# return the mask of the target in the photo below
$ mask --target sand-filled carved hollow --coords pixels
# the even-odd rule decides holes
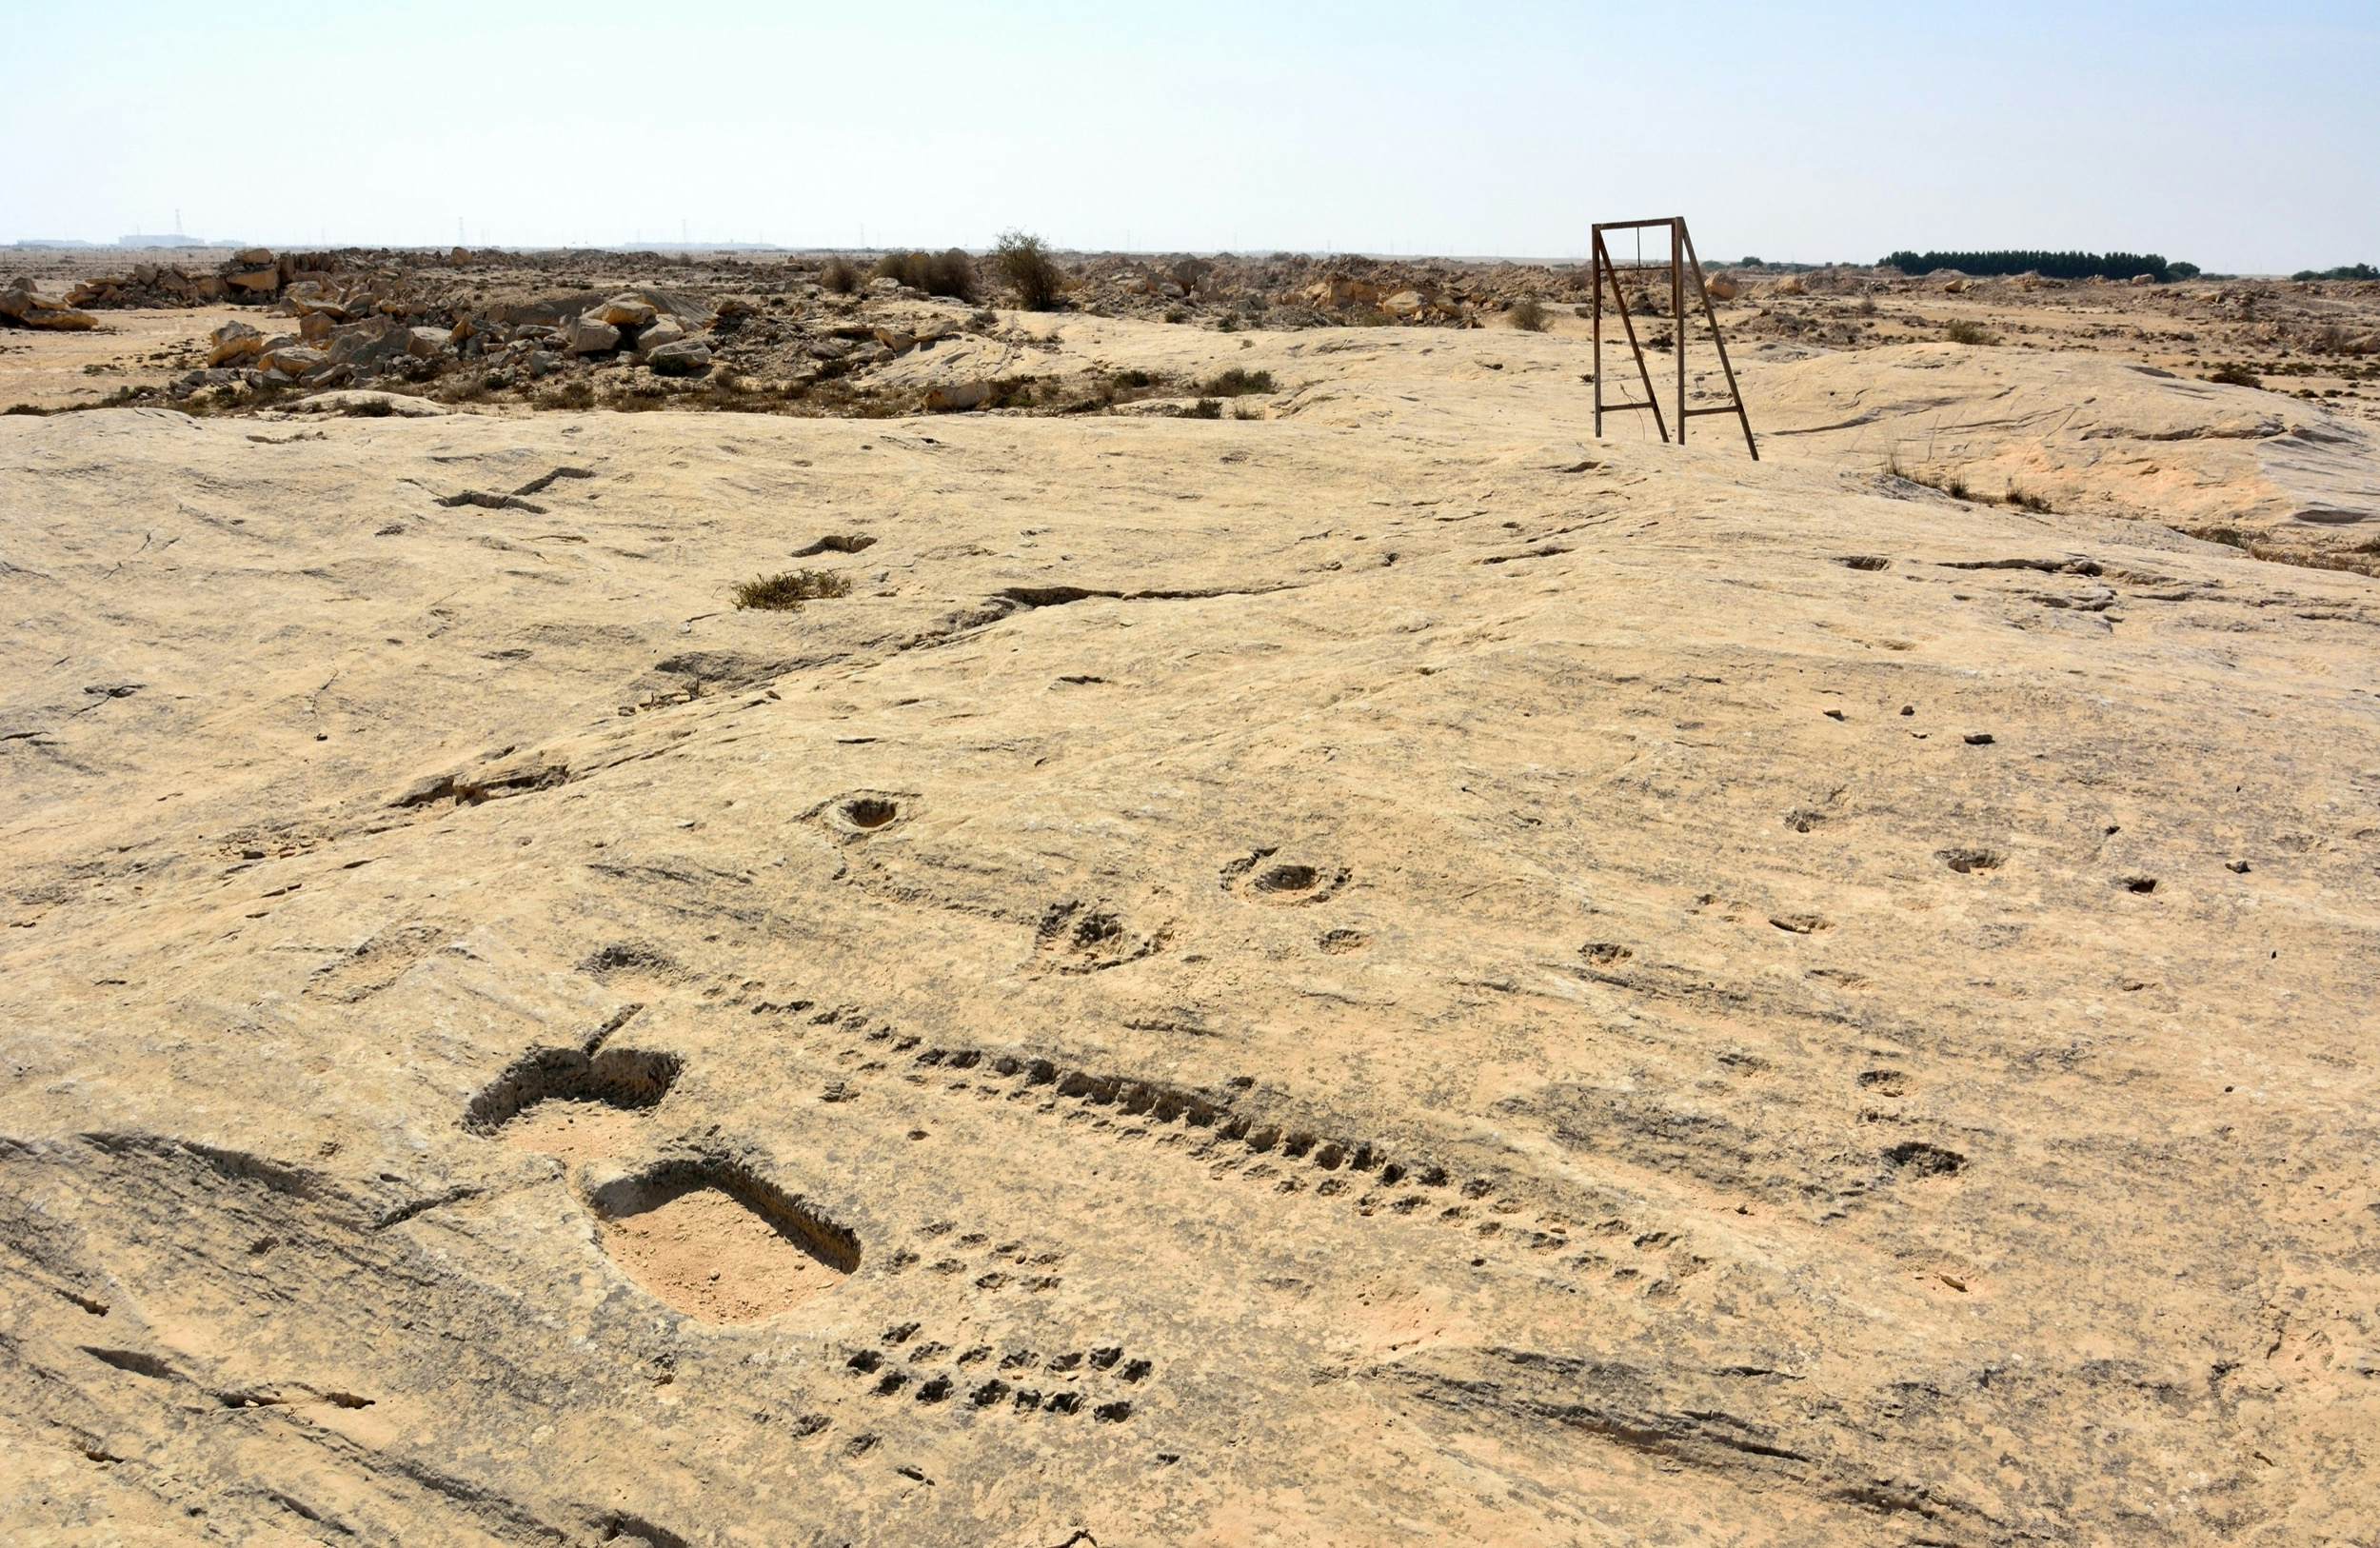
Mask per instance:
[[[526,1054],[473,1100],[464,1118],[466,1131],[556,1158],[567,1167],[585,1161],[626,1156],[645,1143],[642,1135],[649,1114],[674,1084],[683,1063],[674,1053],[612,1047],[591,1054],[573,1048],[540,1048]]]
[[[644,1110],[658,1104],[677,1079],[683,1063],[674,1053],[614,1047],[591,1055],[575,1048],[538,1048],[522,1057],[474,1098],[464,1116],[466,1130],[489,1137],[531,1108],[550,1100],[596,1103],[618,1109]]]
[[[859,1268],[862,1249],[856,1234],[738,1162],[721,1158],[675,1159],[594,1189],[588,1200],[601,1223],[603,1246],[626,1274],[649,1293],[687,1316],[713,1322],[744,1322],[773,1316],[830,1289]]]

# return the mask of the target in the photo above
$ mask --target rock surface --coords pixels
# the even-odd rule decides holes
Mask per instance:
[[[42,293],[21,280],[0,289],[0,321],[32,328],[69,330],[86,330],[95,327],[96,319],[61,300]]]
[[[233,419],[129,408],[1,420],[0,536],[0,913],[1,1535],[19,1541],[844,1543],[2350,1543],[2380,1513],[2375,1132],[2374,583],[2176,536],[2129,455],[2145,446],[2249,503],[2312,474],[2227,434],[2258,398],[2053,358],[1747,360],[1766,462],[1701,420],[1687,448],[1585,437],[1575,339],[1509,333],[1216,336],[1068,316],[1062,344],[953,341],[885,368],[951,370],[1002,349],[1280,376],[1261,422],[1114,416],[823,420],[723,413]],[[1904,376],[1976,404],[1971,456],[2042,446],[2097,514],[1954,500],[1881,469],[1933,418]],[[736,611],[728,587],[800,564],[850,583],[794,612]],[[2034,416],[2037,400],[2096,394],[2072,432]]]

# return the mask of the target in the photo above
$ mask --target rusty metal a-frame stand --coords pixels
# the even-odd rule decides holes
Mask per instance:
[[[1677,367],[1676,405],[1678,445],[1684,445],[1689,417],[1733,412],[1738,419],[1752,458],[1758,461],[1758,451],[1712,305],[1702,271],[1682,216],[1660,219],[1596,224],[1592,227],[1594,269],[1595,433],[1601,437],[1604,411],[1652,411],[1662,442],[1671,440],[1620,282],[1619,274],[1668,272]],[[1687,404],[1685,280],[1688,269],[1726,378],[1730,403],[1690,408]],[[1603,390],[1602,327],[1606,281],[1645,388],[1645,400],[1606,403]],[[1671,239],[1668,262],[1643,263],[1641,256],[1631,266],[1615,266],[1604,238],[1607,231],[1648,229],[1666,227]]]

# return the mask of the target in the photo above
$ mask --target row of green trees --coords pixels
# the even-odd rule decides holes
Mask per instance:
[[[2010,275],[2030,272],[2064,279],[2099,278],[2126,280],[2144,275],[2158,282],[2195,276],[2201,271],[2192,264],[2171,262],[2157,254],[2063,252],[2011,249],[1919,252],[1903,249],[1885,256],[1880,265],[1912,275],[1948,268],[1971,275]]]
[[[2298,281],[2318,280],[2380,280],[2380,269],[2368,263],[2359,263],[2320,270],[2307,269],[2292,273],[2291,278]]]

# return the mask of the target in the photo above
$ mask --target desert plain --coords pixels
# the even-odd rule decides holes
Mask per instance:
[[[1760,456],[1724,416],[1667,444],[1636,413],[1593,429],[1584,277],[1498,266],[1075,258],[1060,310],[826,273],[821,258],[476,254],[273,256],[272,283],[193,300],[95,256],[10,257],[45,295],[82,288],[89,327],[1,333],[0,515],[0,1536],[23,1543],[787,1544],[2369,1544],[2380,1540],[2380,1127],[2371,1012],[2380,959],[2380,285],[2200,279],[2161,287],[1738,269],[1719,313]],[[1705,333],[1685,329],[1697,401],[1725,387]],[[738,585],[784,573],[807,601],[738,607]],[[1604,386],[1641,391],[1609,335]]]

